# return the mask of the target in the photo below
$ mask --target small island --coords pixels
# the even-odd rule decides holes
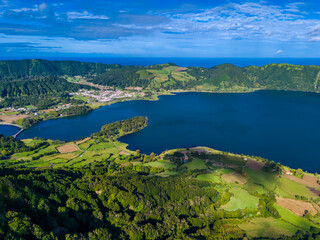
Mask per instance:
[[[318,92],[320,88],[320,66],[308,66],[285,64],[271,64],[261,67],[252,66],[241,68],[231,64],[222,64],[211,68],[191,67],[180,67],[172,63],[155,65],[145,67],[141,66],[124,66],[117,64],[88,63],[73,61],[51,61],[38,59],[36,60],[14,60],[0,61],[0,120],[2,124],[17,124],[25,129],[45,120],[68,116],[83,114],[102,106],[118,102],[132,100],[157,100],[159,95],[181,92],[199,92],[240,93],[261,90],[281,90]]]

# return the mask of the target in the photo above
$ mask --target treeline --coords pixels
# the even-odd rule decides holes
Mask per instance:
[[[75,92],[79,90],[84,88],[89,89],[90,87],[85,85],[75,84],[69,82],[62,78],[56,77],[45,77],[25,80],[27,79],[22,80],[8,81],[1,82],[0,87],[0,97],[4,98],[7,97],[31,96],[38,95],[42,95],[62,93],[69,92]]]
[[[69,116],[85,114],[91,112],[93,109],[91,107],[84,105],[80,106],[74,106],[56,111],[51,111],[41,116],[31,117],[20,119],[19,119],[15,122],[25,129],[27,129],[41,122],[42,121],[55,118],[62,116]]]
[[[104,137],[111,138],[115,138],[139,131],[146,127],[148,124],[148,118],[139,116],[140,117],[135,117],[133,118],[115,122],[113,123],[107,124],[102,127],[100,132],[91,134],[93,135],[90,136],[94,138]]]
[[[237,67],[231,64],[223,64],[209,69],[197,67],[188,68],[188,73],[196,78],[198,81],[197,85],[207,85],[227,89],[236,86],[251,88],[258,88],[276,90],[288,90],[311,91],[316,91],[320,90],[320,73],[320,66],[308,66],[285,64],[271,64],[261,67],[252,66],[243,68]]]
[[[261,67],[252,66],[241,68],[231,64],[224,64],[212,67],[213,68],[190,67],[183,70],[168,70],[177,65],[173,64],[163,64],[146,67],[138,66],[122,66],[118,64],[83,63],[84,62],[68,61],[26,60],[19,61],[0,61],[0,97],[5,99],[0,102],[0,107],[9,106],[24,106],[36,102],[35,99],[41,99],[38,103],[31,105],[37,105],[37,109],[44,109],[55,104],[55,96],[71,92],[75,92],[82,88],[88,88],[90,87],[68,82],[63,78],[66,76],[83,76],[86,80],[100,85],[104,85],[121,88],[132,87],[141,87],[150,91],[191,90],[228,91],[249,91],[255,89],[314,91],[320,91],[320,66],[306,66],[286,64],[271,64]]]
[[[85,103],[83,100],[71,98],[69,94],[67,93],[59,93],[55,94],[50,94],[42,95],[28,96],[12,97],[6,98],[0,102],[0,108],[5,107],[13,107],[11,106],[20,107],[24,107],[30,105],[35,106],[36,109],[41,110],[50,108],[52,106],[59,104],[81,104]]]
[[[255,217],[277,217],[277,211],[273,208],[274,196],[260,195],[258,210],[248,209],[232,211],[224,211],[219,208],[230,200],[231,194],[227,191],[219,192],[219,187],[209,182],[195,180],[184,174],[165,178],[152,175],[150,167],[130,165],[123,166],[113,161],[107,161],[93,165],[89,168],[77,169],[28,169],[0,168],[0,238],[5,239],[126,239],[242,239],[246,237],[245,232],[236,225],[246,222]],[[291,237],[286,237],[283,239],[316,239],[320,233],[318,228],[312,228],[308,231],[299,231]]]
[[[37,149],[46,145],[47,147],[48,143],[46,142],[41,142],[31,147],[32,146],[27,146],[23,141],[15,139],[11,136],[4,136],[0,134],[0,160],[5,158],[13,154],[14,153],[30,151]]]
[[[243,73],[243,69],[234,65],[230,64],[223,64],[210,68],[192,67],[187,70],[189,74],[197,79],[197,81],[194,86],[195,87],[201,85],[209,86],[213,86],[219,88],[227,88],[225,89],[231,88],[235,86],[240,86],[250,88],[254,87],[253,82]]]
[[[223,64],[210,68],[194,67],[190,67],[185,71],[192,77],[182,80],[178,80],[169,75],[169,80],[165,82],[152,81],[157,78],[157,75],[145,70],[162,71],[165,67],[176,66],[175,64],[163,64],[146,67],[138,66],[123,66],[115,64],[88,63],[73,61],[22,60],[16,60],[12,61],[0,61],[0,85],[0,96],[17,96],[25,94],[37,93],[38,94],[56,91],[49,82],[47,87],[44,82],[42,88],[37,88],[38,83],[32,84],[31,82],[37,78],[42,78],[46,76],[85,76],[96,84],[105,85],[123,88],[132,86],[145,88],[148,87],[154,90],[191,89],[195,88],[217,90],[262,88],[267,89],[297,90],[306,91],[318,91],[320,86],[320,66],[308,66],[285,64],[271,64],[261,67],[252,66],[243,68],[237,67],[231,64]],[[53,85],[61,85],[64,89],[67,83],[63,82],[57,82]],[[73,85],[70,82],[66,90]],[[29,83],[27,87],[24,81]]]
[[[306,66],[286,64],[270,64],[262,67],[257,67],[251,66],[243,69],[244,74],[253,82],[259,86],[264,87],[268,89],[287,90],[313,91],[320,90],[320,84],[319,80],[320,66]]]
[[[114,162],[107,164],[81,170],[42,170],[20,169],[0,169],[0,219],[0,237],[7,239],[66,239],[161,239],[190,237],[194,239],[212,236],[219,236],[225,239],[230,238],[237,238],[243,236],[243,231],[236,227],[229,224],[226,231],[221,231],[224,227],[222,217],[233,219],[233,215],[214,210],[224,202],[219,193],[211,187],[210,183],[193,180],[181,177],[171,178],[148,177],[148,168],[144,174],[138,173],[129,167],[122,167]],[[240,211],[235,216],[243,216],[247,211]]]
[[[92,81],[96,84],[102,85],[113,86],[123,88],[132,86],[137,87],[142,87],[144,88],[148,86],[150,82],[150,80],[146,79],[140,79],[140,75],[136,72],[143,68],[144,67],[135,66],[129,67],[131,66],[127,67],[123,67],[119,69],[110,69],[104,73],[97,75]]]
[[[22,141],[14,139],[13,137],[9,136],[4,136],[0,134],[0,159],[2,159],[16,152],[21,152],[28,151],[29,149]]]
[[[88,113],[92,111],[93,109],[91,107],[84,105],[82,106],[74,106],[64,109],[57,111],[57,115],[66,116],[79,115]]]
[[[30,117],[32,118],[27,118],[19,119],[15,122],[25,129],[27,129],[41,122],[43,119],[39,117]]]
[[[27,60],[14,60],[0,61],[0,82],[2,78],[8,80],[12,79],[25,78],[39,76],[59,76],[63,75],[74,76],[81,76],[104,73],[107,69],[118,68],[122,67],[118,64],[108,64],[94,63],[90,63],[75,61],[52,61],[37,59]]]
[[[200,181],[194,178],[204,170],[181,171],[175,175],[168,177],[162,177],[155,175],[165,170],[161,168],[134,164],[133,162],[149,162],[155,160],[155,154],[146,155],[137,152],[133,155],[112,157],[112,152],[102,161],[78,169],[68,168],[53,168],[41,169],[0,167],[0,239],[65,239],[69,240],[82,239],[190,239],[242,239],[246,237],[245,231],[237,226],[256,218],[279,218],[280,216],[274,205],[276,201],[274,192],[252,193],[260,199],[257,209],[239,209],[235,211],[225,211],[221,207],[230,201],[232,194],[229,190],[228,184]],[[99,134],[93,135],[95,141],[107,137],[116,137],[139,130],[147,125],[148,119],[144,117],[137,117],[103,126]],[[35,150],[40,151],[44,145],[48,146],[48,142],[42,141],[34,146],[27,146],[21,141],[8,137],[0,136],[0,149],[11,153]],[[318,239],[320,235],[320,229],[313,227],[308,230],[299,231],[291,237],[285,237],[282,239]],[[55,153],[56,149],[52,151],[40,154],[32,160]],[[181,158],[182,154],[175,154],[171,156]]]
[[[252,66],[241,68],[231,64],[223,64],[211,68],[193,67],[189,67],[186,71],[191,77],[183,80],[177,79],[169,74],[167,81],[155,81],[158,75],[145,71],[149,69],[162,71],[165,65],[159,65],[143,68],[136,66],[129,68],[112,69],[93,78],[92,81],[97,84],[120,87],[122,88],[132,86],[147,87],[153,90],[194,89],[220,90],[231,91],[238,91],[248,90],[256,88],[282,90],[318,91],[320,86],[320,66],[306,66],[286,64],[271,64],[261,67]]]

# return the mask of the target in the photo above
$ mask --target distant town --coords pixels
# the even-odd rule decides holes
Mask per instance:
[[[100,104],[111,102],[118,99],[123,99],[143,97],[145,96],[145,93],[141,91],[141,88],[131,88],[122,90],[96,85],[95,87],[99,86],[99,90],[82,90],[73,93],[69,93],[71,97],[77,98],[81,98],[85,100],[86,104],[97,103],[102,103]],[[69,103],[68,102],[67,104],[60,104],[53,106],[49,109],[41,110],[37,109],[36,107],[31,105],[26,107],[13,107],[13,106],[1,109],[0,114],[0,122],[5,123],[14,123],[18,120],[24,118],[29,118],[33,116],[43,116],[59,110],[67,109],[76,105]]]
[[[109,89],[111,90],[81,90],[78,92],[74,93],[70,93],[70,95],[74,96],[76,95],[86,97],[88,97],[97,101],[97,102],[104,103],[112,101],[116,99],[123,98],[131,98],[139,96],[143,96],[146,94],[142,92],[133,92],[118,90],[113,90]]]

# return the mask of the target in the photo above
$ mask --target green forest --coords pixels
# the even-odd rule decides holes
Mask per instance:
[[[253,66],[245,67],[241,68],[231,64],[223,64],[210,68],[194,67],[182,68],[172,63],[149,66],[145,67],[139,66],[124,66],[117,64],[85,63],[74,61],[21,60],[0,61],[0,96],[3,97],[29,96],[74,91],[86,87],[70,83],[64,80],[66,76],[80,76],[96,84],[121,88],[130,87],[142,87],[143,89],[156,91],[179,90],[236,91],[250,91],[254,89],[317,91],[319,90],[320,66],[308,66],[285,64],[269,64],[261,67]]]
[[[317,181],[317,175],[312,175],[299,170],[289,169],[295,175],[289,179],[284,173],[288,168],[258,157],[237,155],[206,148],[198,148],[169,150],[159,155],[152,154],[146,155],[139,152],[127,150],[116,138],[138,131],[147,126],[149,120],[143,116],[104,125],[100,132],[94,134],[90,137],[74,142],[65,142],[40,139],[26,139],[22,141],[9,137],[0,136],[1,151],[0,172],[0,238],[7,239],[167,239],[318,239],[320,235],[320,213],[316,210],[320,200],[314,185],[297,181],[307,178]],[[314,207],[300,215],[281,203],[280,198]],[[62,147],[69,146],[77,144],[79,150],[68,153],[60,152]]]
[[[128,145],[119,141],[119,137],[140,131],[148,125],[148,118],[141,116],[104,125],[99,132],[78,140],[67,142],[37,138],[20,140],[0,135],[0,239],[161,239],[320,239],[320,175],[305,172],[301,169],[292,169],[256,156],[239,155],[202,147],[168,150],[158,155],[153,153],[149,155],[127,149]],[[121,89],[137,87],[148,96],[175,91],[247,92],[260,89],[306,91],[319,92],[320,67],[283,64],[271,64],[260,67],[253,66],[241,68],[230,64],[217,65],[211,68],[191,67],[180,67],[172,63],[144,67],[140,66],[122,66],[118,64],[85,63],[73,61],[17,60],[13,61],[0,61],[0,108],[29,106],[30,116],[15,121],[26,129],[44,120],[60,117],[88,113],[94,109],[85,98],[75,98],[68,94],[83,89],[95,89],[105,86]],[[84,80],[85,85],[68,81],[68,77]],[[33,115],[33,105],[37,110],[50,109],[39,115]],[[72,104],[64,109],[61,104]]]

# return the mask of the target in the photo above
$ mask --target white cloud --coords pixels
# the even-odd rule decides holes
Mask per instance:
[[[7,0],[2,0],[0,6],[1,7],[5,7],[9,6],[9,1]]]
[[[163,27],[171,30],[169,31],[201,36],[202,35],[210,38],[227,39],[258,39],[262,41],[287,41],[308,40],[310,29],[320,23],[320,19],[307,19],[304,12],[299,9],[303,3],[292,3],[286,6],[267,5],[263,2],[256,3],[254,2],[246,2],[241,4],[234,3],[223,5],[209,9],[205,9],[201,10],[197,13],[186,13],[180,14],[168,13],[164,15],[172,19],[171,23]]]
[[[19,8],[17,9],[11,9],[9,10],[16,13],[27,12],[31,12],[29,11],[34,12],[38,11],[38,8]]]
[[[320,41],[320,36],[315,36],[317,37],[311,37],[310,40],[312,42],[316,42]]]
[[[43,4],[38,5],[38,8],[40,12],[43,12],[47,10],[48,9],[48,5],[45,3],[41,3]]]
[[[67,12],[67,15],[69,20],[80,19],[98,19],[105,20],[109,19],[109,17],[104,15],[95,15],[88,12],[87,11],[79,12],[69,11],[71,12]]]
[[[159,56],[177,55],[182,56],[221,56],[225,57],[234,56],[266,56],[273,57],[277,55],[282,57],[312,54],[317,57],[320,53],[320,46],[317,45],[320,40],[320,19],[316,17],[312,18],[300,10],[304,6],[300,3],[294,3],[284,6],[268,4],[264,1],[232,3],[206,9],[200,9],[195,12],[180,13],[174,12],[146,12],[142,17],[127,11],[130,17],[124,18],[125,14],[117,14],[122,17],[115,17],[114,21],[106,21],[102,23],[98,20],[109,20],[109,13],[105,15],[98,14],[92,10],[88,11],[66,11],[66,7],[54,12],[58,6],[43,4],[35,5],[30,8],[24,8],[10,9],[12,16],[22,16],[21,19],[37,19],[33,22],[40,22],[40,17],[48,15],[52,17],[49,28],[56,29],[49,34],[37,25],[33,28],[9,26],[3,25],[1,30],[10,41],[17,41],[21,36],[21,41],[35,43],[39,46],[47,47],[40,52],[53,51],[58,47],[60,53],[86,53],[147,55],[152,54]],[[6,41],[0,34],[0,41]],[[159,17],[167,21],[158,21]],[[24,22],[19,19],[19,24]],[[67,38],[71,36],[77,39]],[[89,39],[99,39],[94,41]]]
[[[304,6],[306,4],[303,2],[297,2],[295,3],[291,3],[285,6],[286,8],[285,10],[289,12],[301,13],[305,13],[300,11],[300,6]]]

